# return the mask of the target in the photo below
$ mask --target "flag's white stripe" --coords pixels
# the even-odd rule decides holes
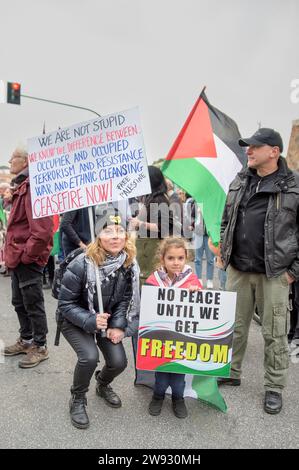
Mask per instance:
[[[217,158],[200,157],[195,159],[201,164],[204,165],[215,178],[221,186],[226,194],[228,193],[229,184],[230,184],[236,175],[242,168],[242,166],[238,158],[226,144],[214,134],[214,140],[217,154]]]
[[[197,399],[198,397],[197,393],[195,391],[192,387],[192,383],[194,378],[194,375],[190,375],[189,374],[185,375],[185,380],[184,397],[189,397]],[[172,390],[171,390],[170,386],[169,386],[166,391],[166,394],[172,394]]]
[[[194,377],[193,375],[186,374],[188,375],[185,375],[185,382],[184,397],[189,397],[196,398],[197,400],[198,396],[197,393],[195,391],[192,387],[192,384]]]

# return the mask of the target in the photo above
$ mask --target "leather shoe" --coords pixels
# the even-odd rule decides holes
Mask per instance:
[[[231,378],[218,378],[217,381],[218,385],[225,385],[236,386],[240,386],[241,384],[241,379]]]
[[[114,392],[111,386],[107,385],[103,385],[99,383],[98,383],[96,387],[96,392],[98,396],[102,397],[106,401],[107,405],[113,408],[118,408],[122,406],[122,404],[121,400],[118,395]]]
[[[85,429],[89,427],[89,420],[88,416],[86,412],[87,401],[84,395],[80,396],[72,395],[69,405],[70,409],[70,415],[72,424],[77,428],[81,429]]]
[[[282,407],[282,394],[274,391],[266,391],[265,393],[264,408],[265,412],[266,412],[270,414],[277,414],[281,411]]]

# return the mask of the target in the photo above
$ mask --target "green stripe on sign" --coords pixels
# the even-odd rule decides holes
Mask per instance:
[[[185,374],[190,374],[202,376],[226,377],[230,377],[230,362],[224,366],[220,368],[211,370],[203,371],[199,371],[178,363],[174,362],[170,362],[163,365],[158,366],[155,370],[158,372],[169,372]]]

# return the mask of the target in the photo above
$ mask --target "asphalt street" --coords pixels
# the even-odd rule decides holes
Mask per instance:
[[[47,289],[45,296],[49,330],[48,342],[50,358],[35,368],[25,370],[18,367],[19,356],[0,359],[0,391],[1,429],[0,448],[43,448],[72,449],[76,448],[113,449],[166,449],[255,448],[299,448],[299,363],[291,363],[289,373],[289,383],[283,395],[284,404],[281,414],[273,416],[263,412],[263,343],[260,328],[254,321],[252,324],[248,348],[244,364],[241,387],[222,387],[223,394],[228,406],[228,412],[225,414],[192,399],[186,399],[190,417],[181,421],[173,415],[168,397],[159,417],[152,417],[146,412],[152,391],[144,387],[133,387],[134,373],[132,350],[130,340],[125,341],[129,361],[129,365],[125,372],[114,381],[114,388],[121,396],[124,406],[120,409],[110,409],[95,393],[95,382],[92,383],[88,395],[88,412],[91,424],[88,430],[78,430],[71,425],[68,412],[69,391],[76,357],[63,337],[58,348],[53,345],[56,327],[54,316],[56,301]],[[1,314],[0,319],[0,344],[12,344],[18,336],[18,321],[10,300],[10,279],[1,276],[0,281]]]

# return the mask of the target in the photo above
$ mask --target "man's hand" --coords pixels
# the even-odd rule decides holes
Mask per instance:
[[[288,272],[285,272],[285,275],[287,279],[289,285],[293,283],[295,280]]]
[[[222,260],[220,256],[216,256],[215,264],[217,268],[222,269],[224,269],[224,265]]]
[[[98,313],[96,316],[96,326],[98,330],[106,330],[108,326],[108,319],[110,316],[110,314],[106,313]]]
[[[124,331],[118,328],[109,328],[107,331],[107,338],[109,338],[110,339],[112,343],[117,344],[123,340],[124,336]]]

